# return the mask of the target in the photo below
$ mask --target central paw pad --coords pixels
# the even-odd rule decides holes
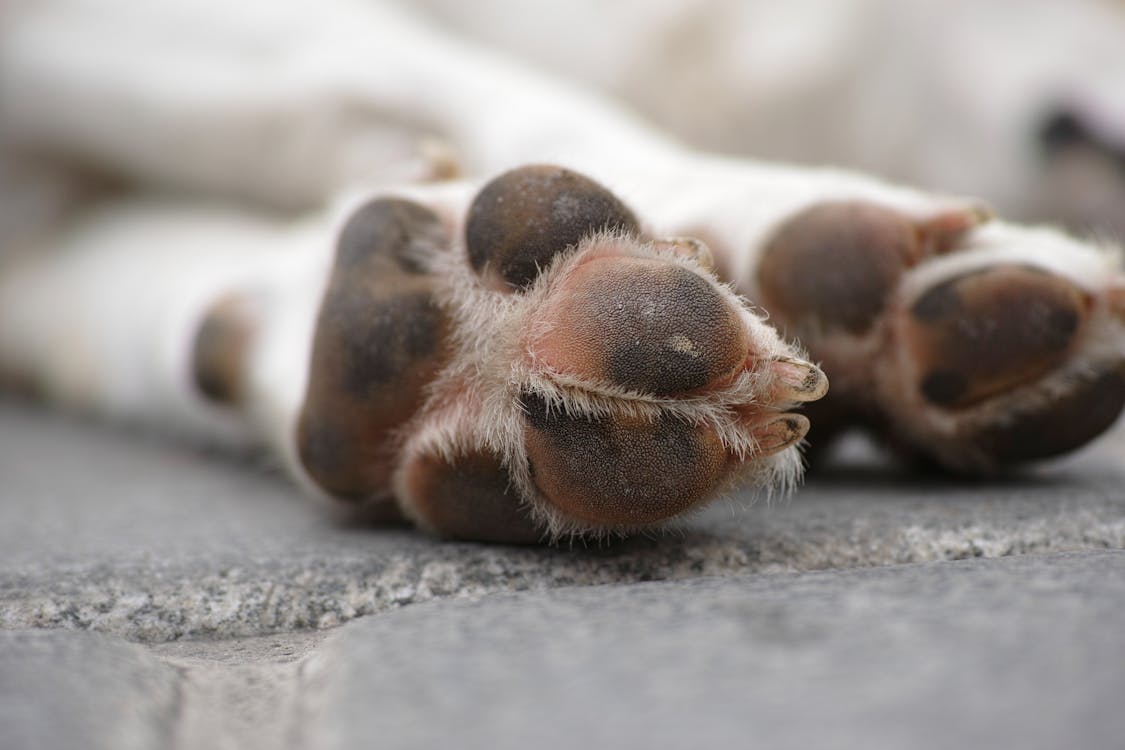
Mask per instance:
[[[663,396],[693,391],[731,378],[741,369],[750,351],[743,323],[736,310],[706,279],[693,270],[661,260],[614,256],[594,259],[570,271],[544,308],[543,318],[551,327],[531,344],[538,359],[553,369],[643,393]]]

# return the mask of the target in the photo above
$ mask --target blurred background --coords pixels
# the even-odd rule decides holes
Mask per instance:
[[[693,145],[716,151],[808,165],[840,165],[934,190],[968,194],[986,199],[1011,219],[1061,221],[1080,231],[1101,230],[1125,236],[1125,3],[1115,0],[803,0],[781,3],[758,0],[578,0],[536,8],[533,14],[515,0],[421,0],[434,19],[453,30],[620,97],[655,122]]]
[[[132,0],[17,0],[0,7],[0,242],[10,247],[90,195],[123,187],[194,192],[283,211],[311,209],[342,188],[378,174],[380,180],[428,179],[399,143],[435,134],[377,101],[323,73],[327,49],[337,70],[350,65],[353,75],[388,76],[394,71],[364,69],[366,51],[377,49],[406,22],[461,50],[483,48],[610,96],[690,145],[723,153],[802,164],[846,166],[912,185],[980,197],[1014,220],[1060,222],[1081,233],[1125,236],[1125,4],[1117,0],[706,0],[589,0],[528,4],[510,0],[403,0],[347,0],[223,3],[208,0],[149,3]]]

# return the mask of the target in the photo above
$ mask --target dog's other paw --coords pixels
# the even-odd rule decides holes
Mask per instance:
[[[788,333],[798,336],[833,378],[833,394],[821,408],[841,423],[861,419],[882,432],[896,447],[957,471],[982,472],[1065,453],[1087,443],[1112,425],[1125,404],[1125,282],[1119,254],[1099,251],[1053,231],[990,223],[986,214],[974,208],[949,209],[921,220],[872,203],[822,203],[794,216],[777,230],[764,250],[756,279],[762,302]]]
[[[650,527],[694,509],[741,479],[772,488],[793,484],[801,468],[796,447],[808,429],[808,419],[787,410],[824,395],[828,381],[710,273],[708,250],[696,240],[649,240],[635,214],[607,189],[577,173],[553,166],[530,166],[504,173],[456,206],[427,200],[426,189],[413,190],[419,202],[381,198],[359,209],[341,234],[335,267],[317,323],[309,387],[297,437],[304,468],[320,487],[344,497],[377,497],[391,493],[417,524],[444,537],[525,543],[575,534],[624,533]]]

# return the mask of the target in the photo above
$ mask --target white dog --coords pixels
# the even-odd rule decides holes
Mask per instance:
[[[740,480],[781,488],[795,480],[808,418],[789,409],[804,402],[821,435],[848,424],[867,423],[901,449],[960,471],[983,471],[1071,451],[1109,427],[1125,403],[1125,290],[1119,254],[1056,233],[993,221],[978,203],[899,188],[847,173],[773,167],[698,153],[674,144],[605,102],[441,34],[396,8],[362,3],[256,4],[67,2],[11,8],[0,33],[0,122],[9,151],[47,153],[69,165],[62,184],[81,183],[91,168],[179,196],[112,199],[59,226],[21,228],[0,278],[0,364],[8,377],[70,405],[226,440],[271,444],[311,489],[347,500],[394,506],[424,527],[448,536],[506,541],[635,530],[683,514]],[[334,210],[290,219],[241,205],[309,209],[342,192]],[[762,307],[784,335],[801,340],[802,352],[765,324]]]

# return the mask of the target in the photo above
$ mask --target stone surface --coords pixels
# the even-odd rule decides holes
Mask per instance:
[[[747,573],[839,569],[927,561],[1125,547],[1125,439],[1120,432],[1068,462],[1000,482],[981,484],[919,479],[865,459],[812,481],[792,499],[749,507],[719,506],[661,538],[633,540],[599,549],[512,548],[439,542],[407,529],[378,528],[343,519],[307,499],[274,474],[247,470],[245,463],[120,430],[84,424],[8,404],[0,407],[0,628],[63,627],[112,632],[133,640],[159,642],[188,637],[227,638],[334,626],[355,618],[437,598],[474,597],[497,591],[541,590],[558,586],[680,579]]]
[[[754,576],[597,587],[498,596],[477,602],[435,602],[364,620],[341,629],[311,656],[305,675],[322,748],[346,748],[386,742],[397,747],[522,748],[618,747],[622,748],[755,747],[782,748],[1018,748],[1120,747],[1125,733],[1125,626],[1125,552],[1113,551],[815,573]]]
[[[0,631],[0,747],[10,750],[81,748],[112,750],[136,750],[173,746],[178,727],[177,710],[181,677],[175,668],[154,658],[145,648],[100,634],[57,631]]]
[[[804,573],[740,574],[719,578],[562,588],[491,595],[473,601],[444,599],[364,618],[331,632],[142,646],[99,634],[52,631],[0,632],[0,717],[5,749],[85,747],[238,748],[569,748],[577,746],[632,748],[734,747],[895,749],[1120,747],[1125,728],[1120,696],[1125,692],[1125,551],[1100,551]]]

